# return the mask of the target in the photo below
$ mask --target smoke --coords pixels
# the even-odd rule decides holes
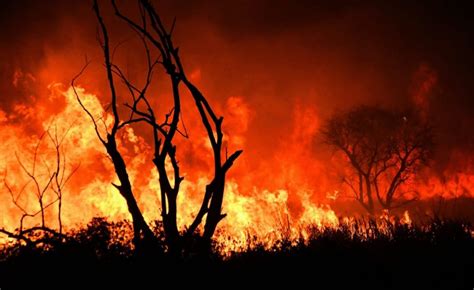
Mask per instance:
[[[436,127],[438,148],[432,168],[427,175],[448,176],[453,172],[471,173],[474,140],[470,132],[474,124],[472,111],[474,87],[471,71],[474,64],[472,41],[474,23],[465,4],[433,1],[381,3],[377,1],[334,3],[323,1],[218,1],[161,1],[157,4],[167,23],[177,16],[175,39],[189,74],[224,118],[224,127],[229,152],[242,148],[244,153],[230,173],[230,180],[238,184],[238,194],[247,197],[263,191],[285,192],[289,209],[296,216],[304,216],[304,202],[327,203],[327,198],[340,188],[336,176],[331,176],[329,168],[339,162],[319,139],[319,127],[334,112],[362,104],[379,104],[390,107],[418,107],[427,119],[432,120]],[[7,1],[0,14],[0,123],[2,133],[13,132],[23,138],[38,135],[44,130],[44,121],[63,112],[70,106],[61,94],[50,88],[53,83],[64,83],[63,91],[84,64],[86,57],[93,62],[79,81],[85,92],[98,96],[105,108],[107,100],[107,87],[103,72],[101,52],[96,39],[96,21],[88,1],[21,1]],[[183,118],[193,141],[182,140],[179,155],[181,161],[193,169],[184,171],[186,179],[196,183],[187,185],[190,192],[200,190],[196,184],[204,184],[209,165],[208,146],[200,136],[203,131],[197,124],[189,97],[183,104]],[[114,58],[134,81],[140,82],[145,70],[139,42],[125,25],[113,17],[109,6],[104,16],[110,28],[114,46],[118,44]],[[150,184],[153,175],[138,172],[152,172],[152,168],[142,163],[147,153],[148,130],[137,125],[127,136],[129,153],[144,152],[133,166],[137,184]],[[97,191],[113,177],[100,171],[107,171],[107,165],[94,161],[96,179],[86,181],[94,184]],[[158,96],[157,105],[170,91],[165,79],[157,77],[152,92]],[[136,8],[133,2],[120,2],[125,10]],[[470,183],[469,177],[459,177],[465,183]],[[160,113],[169,109],[165,102]]]

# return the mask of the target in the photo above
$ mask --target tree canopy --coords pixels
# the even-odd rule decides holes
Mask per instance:
[[[433,139],[432,127],[415,112],[410,110],[402,111],[394,111],[375,106],[361,106],[351,110],[337,114],[328,120],[322,130],[325,142],[343,153],[350,165],[351,174],[343,177],[345,182],[353,192],[356,198],[369,213],[374,213],[375,206],[374,199],[376,199],[382,208],[388,210],[402,206],[416,197],[406,198],[406,192],[400,191],[400,186],[413,178],[415,173],[423,166],[427,165],[432,155]]]

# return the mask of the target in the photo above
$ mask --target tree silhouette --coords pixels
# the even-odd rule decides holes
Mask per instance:
[[[372,215],[375,209],[374,199],[376,198],[382,208],[388,210],[402,206],[415,199],[417,197],[406,198],[406,192],[401,192],[400,186],[410,180],[421,166],[426,165],[431,156],[433,145],[433,136],[431,127],[414,112],[395,112],[374,106],[362,106],[347,112],[338,114],[328,121],[322,129],[322,133],[326,142],[342,152],[349,162],[352,174],[345,176],[343,180],[350,187],[359,203]]]
[[[166,242],[169,252],[177,256],[191,244],[192,237],[196,236],[197,230],[206,216],[203,233],[200,237],[202,249],[209,251],[212,237],[218,224],[225,216],[222,211],[226,173],[243,151],[239,150],[222,159],[223,136],[222,127],[223,117],[218,116],[202,93],[188,78],[179,54],[179,50],[172,41],[172,33],[175,25],[175,21],[170,29],[166,29],[159,15],[148,0],[138,0],[138,21],[133,20],[137,15],[131,16],[124,14],[116,2],[112,0],[111,4],[116,16],[127,24],[134,30],[142,41],[148,69],[143,86],[139,87],[130,81],[118,65],[114,64],[111,58],[108,30],[102,16],[98,1],[94,1],[94,9],[101,31],[101,45],[103,50],[113,118],[113,123],[104,138],[98,130],[98,120],[82,103],[79,95],[75,90],[78,101],[93,122],[97,134],[113,163],[120,184],[115,186],[126,201],[133,221],[134,233],[134,242],[136,246],[154,240],[152,232],[145,221],[139,208],[129,179],[125,162],[117,146],[116,138],[119,130],[134,123],[142,123],[148,125],[152,132],[154,151],[153,161],[159,176],[161,203],[161,211]],[[183,88],[189,92],[193,99],[212,148],[214,169],[213,176],[205,188],[201,206],[192,223],[182,233],[177,227],[177,198],[183,178],[180,174],[180,169],[176,154],[177,148],[173,140],[177,134],[188,139],[187,129],[180,130],[181,116],[181,92]],[[152,76],[157,66],[162,66],[172,87],[172,107],[162,119],[156,116],[148,89],[152,81]],[[126,118],[120,118],[117,102],[117,81],[124,85],[129,93],[130,99],[124,106],[130,111]],[[154,51],[160,55],[157,59],[151,58]],[[172,171],[168,170],[166,165],[168,160],[172,166]],[[76,79],[81,75],[83,70],[72,81],[73,88]]]
[[[13,204],[22,213],[19,223],[19,227],[13,232],[0,227],[0,233],[6,234],[8,237],[31,244],[37,244],[43,242],[51,242],[48,237],[63,237],[62,210],[63,192],[67,184],[79,167],[79,163],[68,171],[66,155],[62,147],[63,143],[66,138],[71,127],[67,128],[64,132],[59,133],[56,125],[49,127],[39,136],[34,148],[30,162],[23,161],[19,154],[15,153],[19,165],[28,180],[16,190],[8,181],[6,172],[3,181],[5,187],[9,193]],[[45,217],[46,210],[54,206],[57,205],[57,230],[47,224]],[[54,158],[50,160],[45,160],[41,154],[41,145],[45,143],[45,139],[49,140],[54,151]],[[36,207],[28,207],[20,201],[25,195],[29,197],[33,195],[36,199]],[[27,218],[32,219],[39,216],[41,221],[39,225],[35,225],[31,227],[25,227],[25,221]]]

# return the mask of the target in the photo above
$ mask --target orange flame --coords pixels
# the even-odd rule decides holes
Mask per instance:
[[[114,220],[128,219],[128,214],[125,202],[111,185],[115,181],[115,174],[90,122],[77,102],[73,89],[54,82],[49,87],[48,98],[65,105],[53,115],[41,101],[30,107],[18,105],[12,113],[0,111],[0,136],[3,141],[0,145],[0,172],[13,193],[13,197],[3,185],[0,197],[1,225],[11,230],[19,226],[21,210],[12,203],[12,198],[26,211],[35,212],[39,209],[28,178],[19,166],[19,160],[26,166],[32,162],[34,149],[38,140],[38,133],[26,126],[14,122],[18,115],[40,122],[41,131],[54,129],[59,135],[65,135],[62,151],[67,161],[65,170],[70,171],[79,164],[80,168],[67,186],[63,200],[63,222],[67,228],[84,223],[96,216],[104,216]],[[230,176],[225,191],[224,211],[228,214],[221,225],[217,239],[231,250],[243,249],[248,246],[248,235],[259,237],[269,247],[283,235],[295,241],[305,234],[304,227],[311,224],[317,227],[337,227],[341,222],[348,223],[347,218],[341,221],[329,204],[335,204],[349,195],[339,185],[328,180],[323,164],[311,156],[311,142],[318,133],[318,117],[314,109],[296,106],[294,123],[299,127],[293,129],[289,140],[281,145],[279,157],[258,169],[274,185],[265,189],[265,181],[251,186],[247,185],[257,179],[248,178],[242,171],[248,170],[249,163],[245,160],[241,170]],[[160,219],[159,204],[159,188],[157,172],[149,164],[151,149],[144,138],[136,133],[134,128],[129,127],[122,134],[119,145],[127,162],[130,177],[145,217],[149,221]],[[183,171],[186,178],[182,184],[182,191],[178,197],[179,226],[183,227],[191,222],[200,204],[202,191],[208,181],[204,175]],[[240,147],[246,145],[245,133],[254,114],[252,110],[241,98],[232,97],[227,100],[227,108],[230,112],[226,130],[234,132],[226,141],[228,145]],[[423,199],[433,195],[451,192],[455,195],[468,193],[471,197],[474,181],[474,175],[459,173],[445,183],[434,177],[430,177],[427,182],[421,182],[417,186]],[[93,115],[102,119],[99,130],[103,133],[112,120],[95,94],[87,93],[85,89],[77,88],[83,102]],[[55,154],[53,144],[44,141],[39,149],[37,169],[40,182],[44,182]],[[57,228],[57,208],[54,204],[46,210],[47,226]],[[319,175],[318,182],[324,185],[320,192],[325,192],[326,198],[317,198],[311,177]],[[402,216],[401,223],[412,224],[409,212],[405,211]],[[31,225],[39,223],[39,216],[27,219],[27,224]],[[44,199],[51,202],[55,197],[49,190]],[[22,194],[18,194],[26,183],[26,188]],[[206,146],[204,142],[193,146]],[[230,236],[233,243],[227,242]]]

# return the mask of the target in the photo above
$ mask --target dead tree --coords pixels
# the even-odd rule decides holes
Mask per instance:
[[[106,26],[102,18],[98,3],[94,0],[94,9],[102,32],[102,44],[109,87],[111,94],[111,105],[114,123],[105,140],[98,131],[97,119],[83,105],[84,109],[93,121],[98,136],[112,160],[121,185],[117,187],[126,200],[134,223],[135,237],[139,236],[140,232],[146,229],[145,234],[151,233],[142,216],[137,206],[128,177],[125,164],[116,146],[115,139],[118,130],[135,123],[143,123],[149,126],[153,134],[154,155],[152,161],[155,166],[159,176],[161,203],[161,212],[166,241],[169,252],[177,256],[183,249],[185,240],[193,236],[207,214],[202,237],[206,249],[210,249],[210,242],[218,223],[226,216],[222,212],[222,207],[226,173],[243,151],[239,150],[222,160],[222,144],[223,136],[222,127],[223,117],[218,117],[207,100],[199,90],[187,77],[179,55],[179,49],[175,47],[171,37],[175,23],[167,30],[158,14],[150,2],[138,0],[139,20],[135,21],[130,17],[122,13],[115,1],[111,0],[112,6],[116,15],[131,27],[142,41],[148,69],[144,86],[138,87],[129,80],[119,67],[111,61],[108,33]],[[180,169],[176,154],[177,149],[174,140],[177,134],[187,138],[188,135],[183,123],[184,131],[179,130],[181,114],[181,84],[191,93],[212,147],[214,162],[214,170],[212,179],[205,189],[202,204],[193,222],[184,233],[180,232],[177,223],[177,198],[183,178],[180,174]],[[158,64],[163,68],[171,84],[173,108],[164,116],[163,121],[159,121],[151,104],[148,89],[151,82],[154,69]],[[120,119],[117,108],[116,83],[114,77],[124,84],[130,95],[131,101],[125,104],[131,113],[126,118]],[[167,159],[172,164],[172,172],[168,172],[166,168]],[[153,60],[151,49],[159,54],[159,59]],[[76,94],[81,105],[80,97]]]
[[[37,238],[31,239],[29,235],[39,232],[56,237],[62,237],[62,222],[61,217],[62,209],[63,191],[70,179],[78,169],[79,165],[75,166],[68,172],[66,166],[66,155],[62,150],[62,144],[65,139],[69,129],[64,132],[61,136],[58,135],[57,126],[54,126],[54,133],[51,133],[51,126],[40,135],[34,148],[31,162],[31,166],[27,166],[24,161],[22,161],[17,153],[15,153],[19,166],[29,179],[17,190],[10,186],[5,172],[4,185],[11,197],[12,202],[15,206],[22,214],[19,221],[19,226],[15,232],[10,231],[2,228],[0,232],[12,238],[32,244],[36,244],[46,240]],[[47,135],[54,149],[54,165],[49,164],[50,160],[40,160],[40,147]],[[46,210],[56,204],[58,205],[57,211],[58,231],[55,230],[47,224],[45,217]],[[33,210],[29,209],[21,203],[20,198],[28,193],[32,194],[36,197],[37,205],[37,209]],[[40,215],[40,225],[25,228],[25,222],[26,218],[34,218]]]
[[[154,162],[160,175],[160,183],[162,192],[162,211],[166,235],[172,237],[176,236],[177,231],[176,224],[176,199],[179,189],[179,184],[183,178],[179,176],[179,169],[175,157],[176,147],[172,145],[172,139],[175,134],[180,115],[179,86],[181,81],[193,97],[210,142],[213,151],[214,161],[214,175],[211,181],[206,187],[201,207],[193,222],[186,231],[187,236],[193,235],[207,213],[203,236],[204,244],[209,245],[218,223],[226,216],[222,212],[222,205],[224,192],[225,178],[227,172],[241,153],[240,149],[222,161],[222,141],[223,137],[222,128],[223,117],[218,117],[206,99],[197,87],[188,79],[179,55],[179,48],[175,46],[172,40],[172,34],[175,23],[167,31],[160,17],[151,3],[145,0],[138,1],[140,10],[141,22],[137,22],[122,13],[114,0],[112,2],[116,15],[127,23],[153,46],[159,53],[162,59],[161,64],[169,76],[172,84],[174,101],[174,110],[173,118],[163,144],[162,154],[155,154]],[[164,161],[167,153],[173,165],[175,177],[175,183],[172,189],[169,184],[164,166]],[[163,199],[167,200],[166,204]]]
[[[63,228],[62,219],[62,213],[63,191],[66,185],[79,168],[80,164],[75,165],[69,174],[66,169],[67,161],[67,155],[62,150],[62,145],[71,127],[71,125],[60,137],[58,134],[57,126],[54,126],[54,134],[50,132],[50,130],[46,131],[53,145],[55,154],[55,163],[50,169],[48,165],[48,171],[50,176],[54,176],[50,187],[56,196],[57,203],[58,209],[57,217],[58,221],[58,231],[61,236]]]
[[[400,186],[412,177],[422,165],[426,165],[431,155],[433,144],[432,128],[419,118],[416,113],[410,112],[397,113],[377,107],[362,106],[350,111],[335,116],[328,121],[322,131],[326,143],[341,151],[347,159],[352,173],[350,176],[344,176],[343,180],[354,193],[356,199],[370,214],[374,214],[375,206],[374,199],[376,198],[382,208],[388,210],[402,206],[409,202],[414,200],[414,198],[402,200],[395,202],[395,198],[398,192],[399,199],[403,199],[403,193],[399,192]]]
[[[118,110],[117,101],[117,95],[115,82],[113,72],[113,66],[111,57],[108,32],[100,12],[100,8],[96,0],[93,6],[102,34],[101,45],[103,51],[105,68],[110,92],[110,106],[112,111],[113,121],[112,127],[106,133],[105,137],[99,132],[98,123],[100,120],[95,116],[84,106],[76,89],[75,84],[76,79],[81,75],[87,66],[88,61],[81,71],[71,82],[74,92],[79,103],[92,121],[97,135],[100,141],[103,145],[114,166],[115,172],[121,184],[112,184],[119,192],[126,201],[129,213],[131,213],[134,232],[133,242],[137,248],[154,240],[154,235],[146,222],[140,209],[133,193],[132,187],[127,170],[126,164],[117,146],[117,132],[124,126],[121,122]]]

